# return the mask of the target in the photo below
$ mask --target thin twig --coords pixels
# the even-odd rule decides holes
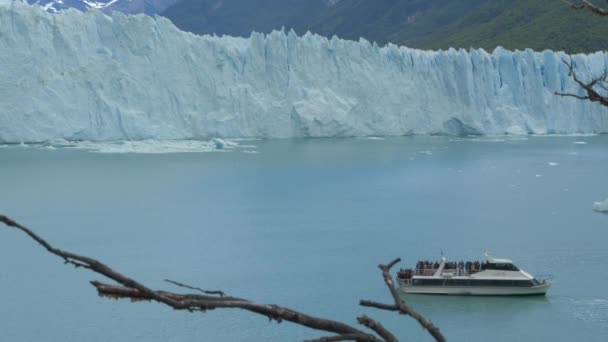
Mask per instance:
[[[214,290],[216,291],[211,291],[202,289],[198,287],[195,287],[181,283],[172,280],[166,279],[165,278],[165,282],[166,282],[176,285],[176,286],[185,288],[201,292],[202,293],[210,295],[218,295],[223,298],[226,294],[222,291]]]

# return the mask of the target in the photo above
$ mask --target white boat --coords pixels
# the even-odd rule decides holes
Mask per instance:
[[[427,262],[418,262],[416,269],[409,269],[398,271],[397,278],[400,291],[410,294],[464,295],[491,296],[540,295],[545,295],[552,283],[546,279],[538,279],[514,265],[511,260],[495,258],[486,254],[486,262],[448,262],[443,256],[440,262],[431,263]]]

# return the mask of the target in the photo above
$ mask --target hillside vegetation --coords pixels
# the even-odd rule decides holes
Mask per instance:
[[[284,27],[297,29],[300,34],[309,27],[309,23],[320,15],[327,8],[325,0],[182,0],[161,14],[172,20],[176,26],[184,30],[200,34],[207,33],[225,34],[236,36],[249,36],[252,31],[267,32]]]
[[[434,32],[428,39],[421,43],[419,47],[434,49],[450,46],[463,47],[480,47],[490,50],[499,45],[509,49],[518,49],[531,48],[537,50],[549,49],[566,51],[571,53],[582,52],[591,52],[608,49],[608,19],[590,14],[588,11],[575,11],[560,1],[554,0],[527,0],[523,1],[503,0],[493,0],[479,7],[476,11],[441,30]],[[400,42],[407,43],[409,37],[402,35]]]
[[[322,0],[183,0],[162,13],[182,29],[200,34],[209,33],[249,36],[252,31],[267,32],[283,27],[294,30],[300,34],[309,31],[327,36],[337,35],[342,38],[356,40],[360,37],[383,44],[390,42],[422,49],[477,48],[492,50],[498,45],[511,49],[532,48],[536,50],[550,49],[571,52],[589,52],[606,49],[608,45],[608,20],[592,15],[585,11],[575,11],[559,0],[344,0],[336,1]]]

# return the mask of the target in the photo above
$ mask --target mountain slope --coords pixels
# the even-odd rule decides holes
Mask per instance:
[[[209,33],[226,34],[236,36],[249,36],[252,31],[267,32],[283,27],[295,29],[299,32],[308,27],[312,19],[317,17],[333,3],[327,0],[182,0],[161,14],[168,17],[181,29],[197,33]]]
[[[416,47],[421,46],[433,32],[449,25],[478,9],[482,5],[490,0],[468,0],[464,1],[442,0],[429,1],[425,0],[343,0],[317,17],[308,28],[313,32],[325,35],[334,35],[347,39],[357,39],[361,37],[383,44],[390,42]]]
[[[411,35],[429,32],[433,29],[450,23],[489,0],[470,0],[464,1],[442,0],[321,0],[182,0],[162,14],[169,18],[180,28],[197,33],[208,33],[227,34],[237,36],[248,36],[252,31],[267,32],[284,27],[292,29],[301,34],[309,30],[326,36],[335,35],[349,39],[356,39],[362,37],[382,43],[390,41],[400,32],[411,28]]]
[[[52,13],[56,13],[70,8],[74,8],[83,11],[94,9],[98,9],[106,11],[111,11],[115,10],[131,14],[143,13],[151,15],[156,14],[175,4],[178,0],[17,0],[33,5],[41,7]]]
[[[180,0],[123,0],[121,1],[117,1],[109,6],[108,7],[109,10],[114,10],[132,14],[143,13],[150,15],[157,14],[161,12],[170,7]]]
[[[561,2],[553,0],[527,0],[523,1],[503,0],[494,0],[483,5],[474,13],[449,26],[445,30],[434,33],[421,47],[434,49],[447,46],[470,47],[493,49],[497,44],[509,49],[517,49],[530,48],[537,50],[551,49],[572,52],[589,52],[608,49],[608,19],[590,14],[588,11],[576,11]]]
[[[481,47],[490,50],[500,45],[512,49],[532,48],[538,50],[548,49],[563,50],[570,52],[590,52],[608,48],[608,20],[583,11],[575,11],[558,0],[344,0],[337,1],[313,0],[183,0],[162,13],[182,29],[197,33],[212,33],[249,37],[251,31],[269,32],[282,27],[292,28],[300,34],[308,30],[327,36],[337,35],[342,38],[356,40],[360,37],[383,44],[390,42],[415,48],[434,49]]]

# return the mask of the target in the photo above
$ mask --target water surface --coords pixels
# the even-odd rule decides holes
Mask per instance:
[[[171,279],[267,303],[277,303],[307,312],[356,324],[356,316],[364,313],[380,320],[407,341],[432,340],[410,319],[357,306],[358,299],[390,300],[376,265],[400,256],[405,268],[419,259],[438,259],[441,250],[454,259],[480,258],[487,249],[499,257],[508,257],[533,274],[551,274],[557,282],[546,297],[506,298],[407,296],[408,302],[438,325],[450,341],[604,341],[608,339],[608,249],[608,216],[591,211],[592,202],[608,198],[608,136],[455,139],[444,137],[420,137],[381,139],[333,139],[254,141],[246,154],[242,148],[228,152],[157,154],[101,154],[79,149],[0,147],[0,211],[30,226],[59,247],[102,259],[113,267],[155,287],[173,288],[161,280]],[[87,281],[101,278],[83,270],[74,270],[43,251],[20,233],[1,229],[0,234],[0,341],[33,341],[296,341],[322,335],[290,324],[269,323],[267,319],[238,311],[218,311],[201,314],[178,313],[156,304],[99,299]]]

